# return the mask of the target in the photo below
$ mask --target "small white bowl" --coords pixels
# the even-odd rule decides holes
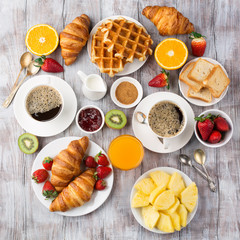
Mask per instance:
[[[110,91],[110,95],[113,102],[118,106],[122,108],[131,108],[135,106],[139,103],[142,98],[143,94],[143,90],[141,85],[136,79],[129,77],[123,77],[121,78],[120,78],[113,83]],[[131,104],[123,104],[117,100],[116,95],[115,96],[116,89],[121,82],[127,82],[131,83],[136,87],[138,92],[138,96],[136,100]]]
[[[80,130],[86,134],[91,134],[99,132],[102,128],[103,128],[105,120],[105,116],[102,110],[98,107],[94,105],[87,105],[85,106],[80,109],[79,110],[76,115],[75,121],[77,126]],[[81,111],[85,109],[89,109],[87,108],[94,108],[98,110],[99,110],[100,114],[101,112],[102,119],[102,123],[98,130],[92,132],[88,131],[86,131],[80,127],[79,123],[78,122],[78,118]]]
[[[230,130],[224,134],[224,138],[218,143],[212,144],[202,140],[199,134],[197,127],[197,122],[199,121],[196,121],[194,129],[195,135],[198,140],[205,146],[212,148],[216,148],[221,147],[228,143],[232,136],[233,132],[233,124],[231,118],[224,112],[220,110],[216,109],[209,109],[211,110],[207,110],[201,113],[199,116],[203,115],[206,116],[210,113],[214,115],[219,115],[227,120],[228,124],[229,124]]]
[[[193,182],[186,174],[179,170],[174,168],[168,167],[157,167],[146,172],[138,178],[133,187],[131,191],[130,200],[130,207],[133,197],[137,191],[134,187],[139,181],[143,179],[143,178],[150,177],[149,174],[152,172],[158,171],[162,171],[168,173],[168,174],[172,174],[175,172],[179,173],[183,179],[185,183],[186,186],[188,186]],[[160,231],[160,230],[155,227],[156,228],[151,229],[145,225],[141,212],[141,208],[133,208],[131,207],[132,212],[135,218],[140,225],[149,231],[161,234],[169,234],[166,232]],[[198,195],[198,200],[196,205],[194,209],[191,213],[188,213],[187,219],[187,223],[186,227],[189,224],[194,217],[197,211],[198,205],[199,197]],[[183,228],[182,226],[181,230]]]

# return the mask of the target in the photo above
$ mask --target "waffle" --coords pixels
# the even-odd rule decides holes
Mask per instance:
[[[100,72],[104,73],[108,73],[109,76],[112,77],[117,73],[123,70],[126,63],[126,60],[114,56],[116,52],[110,51],[108,51],[107,47],[103,41],[104,37],[104,33],[101,30],[101,25],[93,36],[92,40],[91,53],[91,60],[92,62],[97,64],[100,70]]]
[[[106,45],[109,52],[116,51],[115,57],[122,58],[120,59],[126,58],[126,62],[133,62],[134,58],[136,58],[140,61],[144,61],[147,55],[152,55],[152,49],[150,48],[153,42],[150,36],[143,27],[136,24],[123,18],[119,18],[114,20],[109,19],[102,25],[101,30],[104,34],[104,42]]]

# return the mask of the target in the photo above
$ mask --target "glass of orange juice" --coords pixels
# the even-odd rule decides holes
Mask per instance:
[[[140,165],[143,159],[144,155],[144,149],[142,143],[136,137],[129,135],[122,135],[112,140],[112,141],[109,146],[108,153],[108,155],[113,166],[122,170],[129,170],[135,168]]]

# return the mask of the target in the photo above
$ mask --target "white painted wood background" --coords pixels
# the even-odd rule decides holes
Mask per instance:
[[[179,151],[169,154],[157,154],[146,150],[143,164],[136,169],[126,172],[114,169],[115,181],[111,195],[102,207],[92,213],[82,217],[64,217],[49,212],[36,198],[31,187],[31,169],[33,161],[37,153],[29,156],[25,155],[18,149],[17,142],[18,136],[24,132],[14,118],[12,105],[6,110],[1,108],[0,113],[0,206],[0,239],[6,240],[15,239],[79,239],[83,240],[94,239],[122,239],[126,240],[139,239],[143,240],[158,239],[180,239],[184,240],[215,239],[235,240],[240,239],[240,183],[239,164],[240,130],[239,126],[240,112],[240,96],[239,92],[240,72],[239,64],[240,60],[239,43],[240,30],[239,26],[240,14],[240,0],[178,0],[174,1],[152,0],[89,0],[0,0],[1,5],[0,12],[0,40],[0,102],[2,103],[8,94],[15,80],[20,67],[19,58],[26,49],[24,41],[27,30],[35,24],[44,23],[52,25],[60,33],[64,27],[76,17],[84,13],[90,17],[92,26],[105,17],[122,14],[136,19],[144,25],[154,40],[154,47],[163,39],[151,22],[141,14],[142,9],[148,5],[174,6],[194,23],[196,30],[207,36],[207,48],[204,56],[215,59],[224,65],[232,82],[224,99],[213,107],[223,110],[232,118],[235,128],[232,140],[225,146],[219,149],[204,148],[193,135],[189,144]],[[180,169],[196,182],[199,189],[199,206],[196,216],[188,227],[179,232],[163,236],[148,232],[137,223],[131,212],[129,203],[130,191],[135,181],[140,175],[148,170],[159,166],[168,166]],[[210,192],[205,181],[190,168],[181,166],[176,159],[180,153],[185,153],[191,156],[195,148],[203,148],[207,151],[207,167],[216,180],[218,189],[217,193]],[[73,65],[66,67],[64,73],[54,74],[64,79],[73,87],[78,99],[78,109],[86,104],[93,103],[84,98],[81,91],[81,83],[76,73],[78,69],[82,70],[87,74],[100,72],[90,61],[85,47],[77,60]],[[162,70],[155,61],[154,57],[150,57],[145,65],[138,71],[130,75],[140,81],[143,86],[145,96],[154,92],[166,90],[147,87],[147,83]],[[128,119],[128,124],[123,130],[115,131],[104,127],[102,131],[89,138],[107,150],[111,140],[118,135],[126,133],[133,134],[131,124],[132,113],[134,109],[124,110]],[[40,146],[39,150],[54,139],[66,136],[83,136],[73,122],[67,130],[57,136],[45,138],[40,138]],[[106,112],[116,107],[109,97],[109,90],[107,96],[101,101],[94,103]],[[177,81],[179,71],[172,71],[170,79],[171,92],[180,94]],[[59,48],[51,56],[63,64]],[[192,106],[196,115],[209,108]],[[103,75],[107,82],[109,88],[116,78],[110,79],[107,75]],[[185,36],[176,36],[185,42],[190,48],[190,40]],[[190,54],[189,60],[193,58]]]

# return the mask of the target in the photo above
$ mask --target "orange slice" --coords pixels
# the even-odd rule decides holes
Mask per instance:
[[[155,51],[154,55],[157,62],[163,69],[169,70],[173,70],[178,69],[183,66],[186,61],[188,57],[188,50],[185,44],[185,43],[178,39],[174,38],[167,38],[159,43],[156,48]]]
[[[57,47],[59,42],[59,39],[57,31],[52,27],[46,24],[39,24],[30,28],[26,34],[25,43],[30,52],[34,54],[39,56],[44,55],[48,55],[52,53]]]

